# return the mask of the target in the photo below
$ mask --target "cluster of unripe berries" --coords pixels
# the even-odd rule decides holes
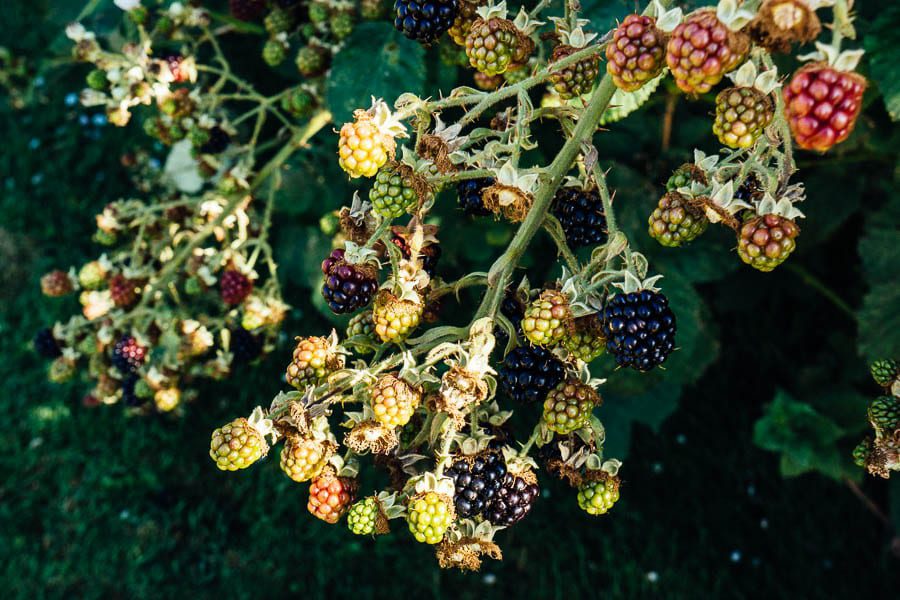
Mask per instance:
[[[854,462],[859,466],[866,469],[871,475],[886,478],[890,477],[891,472],[900,470],[900,363],[893,359],[884,359],[873,362],[870,369],[873,380],[882,389],[882,394],[868,403],[867,416],[874,435],[864,438],[853,451]]]

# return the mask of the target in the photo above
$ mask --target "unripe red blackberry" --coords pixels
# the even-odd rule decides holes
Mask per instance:
[[[548,394],[544,402],[543,419],[548,429],[562,435],[566,435],[588,425],[593,408],[601,403],[600,395],[590,386],[575,379],[571,378],[561,383]]]
[[[800,230],[794,221],[775,214],[770,214],[762,216],[750,216],[742,225],[738,233],[738,245],[737,250],[740,257],[744,262],[761,271],[767,272],[772,270],[786,260],[796,247],[795,239],[799,234]]]
[[[693,96],[706,93],[722,80],[725,74],[735,69],[746,57],[750,48],[750,39],[746,33],[732,31],[717,18],[716,9],[702,8],[688,15],[682,23],[677,26],[667,44],[666,61],[679,88],[686,93]]]
[[[329,469],[311,483],[307,508],[316,517],[330,524],[335,524],[347,511],[355,498],[358,483],[356,479],[348,477],[340,477],[333,474]]]
[[[771,122],[774,115],[774,105],[770,97],[756,88],[743,86],[729,88],[720,92],[716,99],[716,115],[712,130],[722,144],[734,149],[751,147]]]
[[[633,92],[660,74],[665,65],[665,49],[668,38],[666,33],[657,28],[654,17],[633,14],[626,17],[614,31],[613,38],[606,47],[607,71],[616,86],[626,92]]]
[[[696,207],[689,203],[687,198],[677,192],[670,192],[661,197],[657,206],[651,214],[648,220],[649,235],[655,239],[662,245],[668,247],[677,247],[692,241],[701,235],[707,228],[709,221],[702,208]]]
[[[863,96],[867,83],[864,77],[854,72],[840,71],[824,63],[813,63],[805,66],[796,72],[783,90],[786,115],[793,137],[800,148],[822,152],[847,139],[854,127],[861,109]]]
[[[42,292],[45,296],[52,297],[60,297],[70,294],[74,289],[73,282],[66,272],[59,270],[55,270],[47,273],[41,277],[40,283]]]
[[[605,351],[606,341],[602,329],[602,324],[598,316],[594,314],[578,318],[573,321],[573,331],[564,340],[563,345],[571,355],[585,362],[589,363],[598,357]]]
[[[244,274],[239,271],[232,269],[227,269],[221,274],[220,281],[220,294],[222,299],[225,304],[233,306],[242,303],[253,290],[253,282]]]
[[[370,263],[350,263],[345,260],[345,250],[336,248],[322,264],[322,270],[325,275],[322,293],[330,309],[337,314],[353,312],[369,304],[377,290],[377,269]]]
[[[335,444],[327,440],[300,437],[296,435],[288,435],[281,452],[280,459],[280,466],[283,472],[295,482],[304,482],[318,476],[327,465],[335,450]]]
[[[551,72],[550,80],[554,89],[563,101],[590,93],[599,72],[599,55],[595,54],[584,58],[573,64],[560,69],[555,69]],[[550,59],[551,65],[571,55],[580,49],[564,44],[555,47]]]

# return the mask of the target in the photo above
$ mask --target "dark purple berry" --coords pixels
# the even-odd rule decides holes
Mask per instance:
[[[486,216],[493,213],[483,205],[483,193],[484,189],[494,184],[495,180],[492,178],[480,178],[460,181],[457,186],[458,198],[458,202],[464,213],[469,216]]]
[[[507,473],[507,468],[501,452],[490,451],[474,456],[462,456],[454,460],[451,467],[444,473],[454,481],[455,487],[454,501],[457,515],[462,518],[474,517],[480,515],[496,495],[505,480]]]
[[[136,340],[133,336],[127,335],[121,338],[115,345],[112,351],[111,364],[123,374],[130,374],[136,372],[144,362],[146,355],[146,349],[138,344]]]
[[[200,148],[201,153],[206,154],[218,154],[224,151],[228,146],[230,142],[230,136],[222,129],[218,126],[215,126],[209,130],[209,136],[207,141]]]
[[[640,371],[647,371],[663,363],[675,347],[676,321],[675,315],[669,307],[667,298],[662,293],[644,289],[637,292],[617,294],[609,300],[602,313],[603,331],[607,341],[607,351],[614,356],[618,365],[622,367],[630,367]]]
[[[137,396],[135,390],[138,379],[138,375],[130,374],[122,381],[122,400],[125,405],[131,407],[142,405],[142,400]]]
[[[529,483],[522,477],[507,473],[503,483],[484,513],[484,517],[493,524],[497,526],[511,526],[524,518],[531,509],[540,492],[537,483]]]
[[[366,306],[370,303],[378,287],[375,271],[367,266],[349,263],[344,260],[344,249],[337,249],[323,262],[322,267],[325,278],[322,293],[330,309],[337,314],[350,313]]]
[[[451,27],[459,11],[458,0],[397,0],[394,4],[395,12],[394,26],[407,37],[425,44],[433,42]]]
[[[263,345],[262,339],[258,336],[253,334],[242,327],[238,327],[231,330],[230,349],[233,356],[232,365],[244,365],[253,361],[261,354]]]
[[[505,395],[518,402],[525,403],[543,402],[550,391],[554,388],[564,379],[565,373],[564,365],[547,349],[537,346],[520,346],[511,351],[506,357],[499,371],[499,378],[500,389]]]
[[[596,190],[585,191],[579,188],[567,187],[559,190],[555,196],[552,210],[553,214],[559,221],[564,231],[568,245],[574,248],[600,245],[607,240],[606,220],[603,211],[601,198]]]
[[[50,359],[59,357],[62,353],[58,342],[53,335],[52,330],[47,327],[38,331],[33,338],[33,347],[39,356]]]

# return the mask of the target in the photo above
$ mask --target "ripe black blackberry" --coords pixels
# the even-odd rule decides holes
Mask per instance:
[[[734,198],[752,204],[761,200],[765,192],[764,188],[758,177],[755,173],[749,173],[741,185],[734,191]]]
[[[458,0],[396,0],[394,5],[395,11],[394,26],[407,37],[425,44],[429,44],[438,38],[451,27],[459,11]]]
[[[522,520],[531,509],[540,492],[533,474],[528,478],[511,473],[507,473],[502,485],[484,513],[484,517],[494,525],[499,526],[510,526]]]
[[[521,322],[524,316],[525,306],[514,293],[507,292],[501,304],[500,309],[501,314],[507,318],[513,326],[518,338],[521,334]],[[501,352],[505,351],[509,338],[507,331],[499,325],[495,325],[494,330],[494,335],[496,339],[495,348],[499,348]]]
[[[125,335],[116,343],[112,351],[111,362],[114,367],[123,374],[130,374],[136,372],[144,362],[146,354],[146,349],[138,344],[137,340],[133,336]]]
[[[33,339],[33,347],[39,356],[50,359],[59,357],[62,353],[60,348],[58,342],[53,335],[52,330],[48,328],[43,328],[36,333]]]
[[[262,352],[263,343],[261,338],[253,334],[242,327],[238,327],[231,330],[230,350],[233,356],[232,361],[232,365],[244,365],[249,363],[256,359]]]
[[[370,304],[378,286],[375,269],[368,265],[347,263],[344,259],[345,255],[344,249],[337,249],[323,262],[322,267],[325,278],[322,293],[330,309],[336,314],[340,314],[353,312]]]
[[[494,184],[495,180],[489,177],[485,178],[470,179],[461,181],[457,184],[458,202],[464,213],[469,216],[486,216],[492,214],[491,211],[484,206],[482,193],[484,189]]]
[[[514,400],[521,403],[532,403],[544,400],[549,392],[554,388],[564,379],[565,371],[563,364],[553,356],[549,350],[538,346],[521,346],[511,351],[506,357],[499,371],[499,382],[501,391]]]
[[[454,500],[457,516],[463,518],[475,517],[481,514],[497,494],[504,482],[507,474],[507,468],[501,452],[489,451],[475,456],[461,456],[454,460],[451,467],[444,473],[454,481],[455,487]]]
[[[208,139],[200,148],[201,153],[208,154],[218,154],[224,151],[228,146],[230,142],[230,136],[222,129],[218,126],[213,126],[208,133]]]
[[[577,248],[602,244],[607,240],[606,221],[599,193],[595,190],[586,191],[579,188],[567,187],[559,190],[555,196],[552,210],[553,214],[560,222],[565,233],[567,243],[573,248]]]
[[[607,340],[607,351],[614,356],[618,365],[622,367],[630,367],[640,371],[648,371],[664,362],[675,347],[676,318],[669,306],[666,296],[660,292],[645,289],[635,292],[618,294],[612,297],[604,308],[602,315],[604,336]]]

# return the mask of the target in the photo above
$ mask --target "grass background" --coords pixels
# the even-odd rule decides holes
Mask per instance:
[[[636,426],[623,475],[622,499],[607,517],[591,518],[578,510],[571,490],[544,477],[544,495],[522,525],[498,534],[506,558],[473,575],[439,571],[429,549],[416,544],[399,525],[395,534],[371,541],[317,521],[306,512],[306,488],[285,479],[272,458],[243,473],[225,474],[215,470],[206,455],[210,430],[275,395],[289,350],[288,334],[269,360],[227,382],[207,386],[184,420],[127,418],[119,408],[82,408],[80,385],[52,386],[45,378],[45,363],[31,353],[30,340],[35,330],[71,313],[74,300],[48,301],[40,297],[38,280],[42,272],[60,265],[79,264],[97,254],[90,242],[94,214],[105,202],[128,193],[128,181],[118,158],[135,133],[94,124],[84,110],[67,103],[66,95],[80,88],[80,74],[56,69],[37,87],[37,102],[24,110],[0,109],[0,225],[2,229],[0,336],[0,378],[5,421],[0,430],[0,569],[6,598],[256,597],[295,594],[310,598],[426,598],[596,598],[791,598],[890,597],[900,589],[900,570],[891,551],[892,530],[867,511],[843,484],[814,474],[782,480],[777,457],[752,444],[752,426],[778,387],[788,382],[784,360],[801,362],[821,351],[824,337],[810,323],[798,329],[795,316],[814,314],[816,322],[840,322],[833,307],[809,291],[778,296],[777,310],[758,297],[762,281],[774,289],[797,288],[797,280],[783,271],[768,277],[742,270],[716,285],[701,288],[720,326],[722,353],[710,369],[683,393],[679,410],[656,432]],[[50,2],[14,3],[1,11],[6,45],[34,52],[56,37]],[[294,311],[286,333],[319,326],[314,314]],[[862,487],[879,505],[886,502],[887,484],[867,479]],[[836,239],[857,234],[860,224],[852,220],[831,234]],[[748,297],[746,307],[716,301],[725,288],[731,297]],[[287,300],[304,305],[297,294]]]

